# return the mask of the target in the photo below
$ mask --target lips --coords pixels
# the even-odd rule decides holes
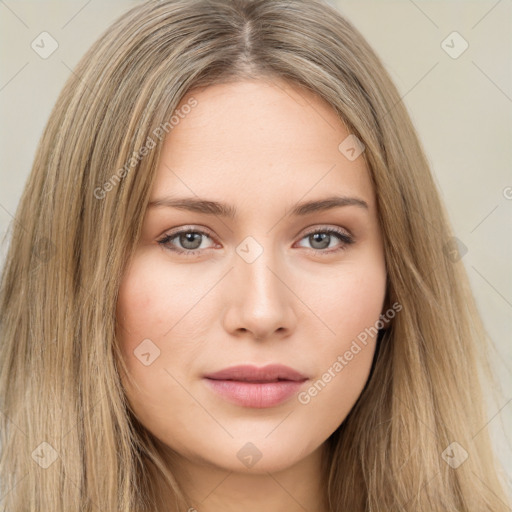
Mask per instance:
[[[287,366],[277,365],[270,365],[260,368],[249,365],[243,365],[226,368],[217,372],[205,375],[205,377],[214,380],[229,380],[260,383],[271,382],[276,382],[281,380],[294,381],[302,381],[307,380],[307,376],[303,375],[299,372]]]
[[[298,393],[303,384],[307,381],[308,377],[293,369],[283,365],[270,365],[260,368],[248,365],[227,368],[204,376],[204,381],[210,390],[230,403],[245,407],[256,408],[268,408],[277,406],[289,399],[293,394]]]

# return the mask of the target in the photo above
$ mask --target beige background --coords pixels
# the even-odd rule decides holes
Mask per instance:
[[[418,130],[449,213],[457,236],[468,249],[462,260],[467,269],[486,326],[498,349],[494,364],[503,386],[504,398],[489,408],[489,427],[512,483],[512,445],[503,433],[512,431],[512,274],[510,270],[512,259],[512,129],[512,2],[508,0],[477,1],[377,0],[353,1],[331,0],[364,35],[380,56],[395,82]],[[34,157],[35,148],[59,92],[77,61],[96,38],[113,20],[138,2],[131,0],[103,1],[97,0],[39,1],[17,0],[0,0],[0,144],[1,164],[0,171],[0,237],[7,233]],[[31,43],[43,31],[48,31],[60,46],[49,58],[43,59],[32,50]],[[466,51],[455,59],[446,54],[441,44],[455,30],[470,44]],[[458,50],[461,44],[451,37],[446,42]],[[1,245],[0,265],[5,255],[6,242]]]

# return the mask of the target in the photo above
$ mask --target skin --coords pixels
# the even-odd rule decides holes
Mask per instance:
[[[164,206],[147,208],[140,242],[122,277],[117,308],[118,338],[131,379],[121,374],[128,399],[139,421],[160,441],[170,466],[199,512],[230,511],[326,511],[325,484],[320,468],[325,440],[339,427],[355,403],[368,378],[376,342],[374,337],[305,405],[294,395],[278,406],[259,409],[232,404],[206,387],[203,374],[239,364],[283,363],[310,377],[300,390],[305,392],[347,351],[358,334],[376,323],[383,310],[386,287],[386,267],[374,193],[363,155],[351,161],[337,147],[350,134],[330,106],[310,92],[284,81],[248,80],[189,91],[181,106],[192,96],[199,102],[172,130],[166,138],[150,201],[167,197],[198,197],[227,203],[237,208],[237,217],[233,219]],[[334,195],[345,195],[366,201],[368,208],[350,205],[300,216],[287,215],[296,203]],[[147,338],[161,353],[146,367],[133,352]],[[250,264],[236,251],[251,236],[263,252]],[[262,456],[251,468],[243,464],[236,454],[250,441]],[[190,231],[205,230],[208,236],[175,237],[165,247],[157,242],[182,227]],[[355,243],[347,244],[333,235],[324,242],[319,238],[326,228],[338,228],[352,236]],[[195,257],[173,252],[170,248],[185,251],[200,247]]]

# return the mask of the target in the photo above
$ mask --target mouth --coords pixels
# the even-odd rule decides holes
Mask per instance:
[[[268,380],[262,379],[264,380],[248,379],[250,378],[244,379],[240,378],[238,379],[210,379],[213,380],[234,381],[235,382],[258,383],[268,383],[283,382],[287,381],[288,382],[297,382],[290,379],[280,379]]]
[[[204,376],[205,382],[210,389],[228,401],[240,406],[254,408],[265,408],[279,406],[299,390],[308,379],[308,377],[293,369],[282,365],[270,365],[260,368],[253,366],[245,365],[232,367],[213,373]]]
[[[284,365],[273,364],[259,368],[251,365],[243,365],[230,367],[216,372],[205,375],[205,378],[216,380],[229,380],[245,382],[266,383],[264,382],[292,381],[297,382],[307,380],[307,376],[294,369]]]

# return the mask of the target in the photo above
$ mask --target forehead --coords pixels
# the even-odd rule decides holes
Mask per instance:
[[[239,82],[220,84],[190,91],[182,100],[178,108],[193,97],[197,104],[184,115],[168,134],[164,142],[151,199],[165,195],[197,195],[203,197],[214,197],[224,200],[283,200],[283,194],[290,195],[297,200],[304,196],[338,193],[362,196],[371,204],[373,193],[370,179],[363,156],[350,161],[339,149],[340,144],[351,134],[336,113],[322,98],[299,86],[283,81],[244,80]]]

